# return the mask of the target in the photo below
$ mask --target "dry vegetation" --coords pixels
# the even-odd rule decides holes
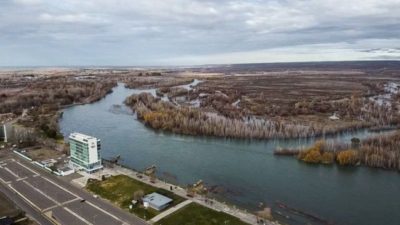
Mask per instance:
[[[163,89],[166,93],[169,87],[183,85],[191,82],[194,79],[190,78],[175,77],[173,76],[169,77],[161,76],[140,76],[136,74],[135,75],[123,76],[119,78],[120,81],[124,83],[126,87],[131,88],[167,88],[167,89]]]
[[[107,79],[102,76],[89,76],[86,71],[78,71],[63,70],[57,71],[37,73],[37,71],[25,71],[9,72],[9,74],[2,72],[0,87],[0,115],[14,115],[13,117],[19,116],[18,124],[26,128],[33,128],[40,131],[48,137],[56,139],[61,137],[58,126],[59,110],[63,107],[74,104],[90,103],[100,99],[112,91],[112,89],[117,83],[111,79]],[[22,136],[30,146],[32,141],[37,139],[32,132],[18,132],[17,136]],[[22,137],[16,138],[20,141]]]
[[[11,90],[10,92],[7,92],[7,88],[3,89],[3,93],[0,97],[0,113],[7,113],[11,112],[17,114],[21,114],[24,109],[46,105],[50,107],[59,108],[59,107],[76,103],[87,103],[95,101],[101,98],[106,94],[110,92],[115,83],[111,82],[87,81],[77,80],[69,78],[60,77],[55,79],[42,79],[36,80],[25,85],[21,85],[18,91]]]
[[[35,161],[40,161],[48,159],[56,159],[60,157],[64,156],[63,152],[58,151],[54,151],[54,149],[52,149],[44,147],[39,147],[35,148],[29,148],[23,149],[27,152],[25,154],[29,157]]]
[[[93,102],[105,96],[117,82],[123,82],[129,88],[156,88],[156,95],[162,99],[146,94],[132,96],[126,99],[126,103],[136,111],[139,118],[152,128],[177,133],[195,135],[205,135],[236,138],[255,138],[260,139],[281,137],[311,137],[364,128],[384,129],[399,125],[400,84],[399,65],[391,62],[377,63],[355,63],[285,64],[253,64],[170,70],[166,69],[149,70],[123,69],[98,69],[27,71],[0,73],[0,115],[10,113],[17,115],[25,114],[20,120],[20,124],[42,130],[48,137],[59,138],[57,121],[59,109],[67,105]],[[196,79],[203,81],[190,90],[179,86],[189,83]],[[388,90],[388,84],[395,84],[394,90]],[[340,119],[334,120],[329,119],[334,113]],[[326,162],[332,157],[325,155]]]
[[[370,138],[362,142],[361,153],[359,157],[362,164],[372,167],[382,168],[389,169],[395,169],[400,170],[400,133],[398,132],[394,134],[389,136],[381,136],[374,138]]]
[[[356,138],[352,139],[351,144],[345,143],[327,143],[323,141],[318,141],[312,146],[304,150],[298,149],[279,149],[275,150],[274,155],[280,155],[295,156],[300,160],[308,163],[319,164],[317,163],[327,164],[338,163],[339,165],[348,166],[362,165],[370,167],[396,170],[400,170],[400,150],[398,146],[400,145],[400,132],[389,135],[381,135],[361,141]]]
[[[236,138],[258,138],[291,137],[302,137],[307,135],[310,131],[308,127],[298,124],[283,124],[278,121],[264,121],[253,119],[244,121],[239,119],[234,119],[212,114],[211,115],[196,108],[186,107],[177,107],[173,104],[169,102],[164,102],[148,93],[143,93],[139,95],[134,95],[126,99],[125,103],[130,106],[137,112],[138,118],[154,129],[167,131],[184,134],[195,135],[201,135]]]
[[[283,72],[276,68],[272,71],[263,71],[256,68],[244,69],[239,67],[235,69],[218,68],[202,71],[195,71],[197,77],[188,77],[184,79],[178,74],[165,78],[163,74],[157,77],[136,77],[128,87],[158,87],[157,96],[167,96],[171,103],[162,102],[145,95],[128,98],[126,103],[138,112],[139,117],[148,125],[156,129],[185,134],[241,138],[309,137],[323,135],[369,127],[379,129],[396,125],[400,122],[399,108],[400,98],[398,93],[388,93],[387,84],[397,84],[400,80],[397,69],[389,70],[383,70],[379,68],[355,69],[346,68],[327,68],[327,70],[296,70]],[[194,78],[204,81],[191,90],[171,86],[187,83]],[[383,104],[377,98],[388,94],[392,97]],[[225,71],[224,76],[207,76],[211,73],[224,74],[220,71]],[[334,113],[339,120],[329,119]],[[204,78],[200,75],[204,71]]]

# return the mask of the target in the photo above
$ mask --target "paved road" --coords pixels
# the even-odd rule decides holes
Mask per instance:
[[[25,198],[26,201],[27,199],[29,203],[38,209],[38,210],[43,211],[46,209],[55,205],[55,203],[45,195],[40,193],[36,190],[32,188],[23,180],[19,181],[17,181],[12,183],[10,186],[12,188],[17,192],[20,193],[21,197]]]
[[[19,198],[24,200],[25,206],[29,203],[30,207],[30,211],[34,211],[38,214],[45,214],[56,220],[63,225],[79,224],[100,225],[148,225],[145,221],[131,214],[116,207],[110,203],[103,200],[95,198],[89,193],[84,190],[80,189],[61,179],[41,169],[27,161],[17,158],[0,161],[0,182],[7,185],[9,192],[17,192]],[[85,201],[80,201],[85,198]]]
[[[64,208],[59,207],[57,208],[56,208],[52,211],[53,215],[52,215],[58,222],[59,220],[61,224],[65,224],[82,225],[87,225],[87,223],[76,217],[70,212],[66,209]]]
[[[48,220],[45,216],[38,211],[36,210],[19,196],[18,195],[7,188],[0,182],[0,191],[11,199],[18,207],[29,215],[31,219],[35,220],[38,223],[42,225],[54,225],[53,223]]]

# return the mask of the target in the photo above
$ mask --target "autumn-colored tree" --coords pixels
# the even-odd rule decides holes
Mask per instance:
[[[347,150],[339,152],[336,159],[340,165],[355,165],[359,161],[358,152],[355,150],[350,150],[352,149],[348,150]]]
[[[311,149],[313,150],[309,150],[306,155],[302,160],[308,163],[317,163],[321,162],[321,157],[322,159],[321,153],[316,149]]]
[[[323,146],[326,144],[322,141],[317,141],[314,145],[304,151],[301,151],[298,156],[299,159],[305,162],[310,163],[320,163],[322,159],[322,152]]]
[[[326,164],[332,164],[334,161],[335,157],[333,152],[327,152],[327,151],[323,153],[321,159],[321,163]]]

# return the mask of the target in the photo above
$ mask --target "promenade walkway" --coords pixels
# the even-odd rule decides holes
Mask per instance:
[[[158,179],[156,179],[155,183],[150,182],[151,178],[143,174],[140,174],[144,177],[140,178],[136,177],[137,171],[136,171],[119,166],[116,165],[112,168],[105,168],[101,171],[97,172],[93,174],[87,174],[83,172],[79,173],[84,177],[82,177],[72,181],[74,183],[79,186],[84,187],[86,184],[87,179],[92,178],[97,179],[101,179],[102,175],[116,175],[123,174],[128,176],[132,178],[145,183],[149,185],[164,189],[172,192],[187,199],[189,198],[186,195],[186,190],[180,187],[166,182]],[[239,209],[234,206],[232,207],[224,203],[198,195],[190,199],[191,202],[194,202],[209,208],[217,211],[221,211],[236,217],[247,223],[254,225],[258,225],[256,215],[250,213],[245,210]],[[279,222],[269,221],[263,225],[279,225]]]
[[[154,223],[157,222],[167,216],[173,213],[189,204],[193,202],[191,200],[187,200],[183,202],[173,207],[172,207],[156,216],[149,221],[150,223]]]

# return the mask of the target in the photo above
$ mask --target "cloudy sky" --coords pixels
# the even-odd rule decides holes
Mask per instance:
[[[0,0],[0,66],[58,66],[91,65],[142,66],[149,65],[181,65],[263,62],[346,60],[366,60],[377,59],[400,60],[400,0],[250,0],[246,1],[216,0]]]

